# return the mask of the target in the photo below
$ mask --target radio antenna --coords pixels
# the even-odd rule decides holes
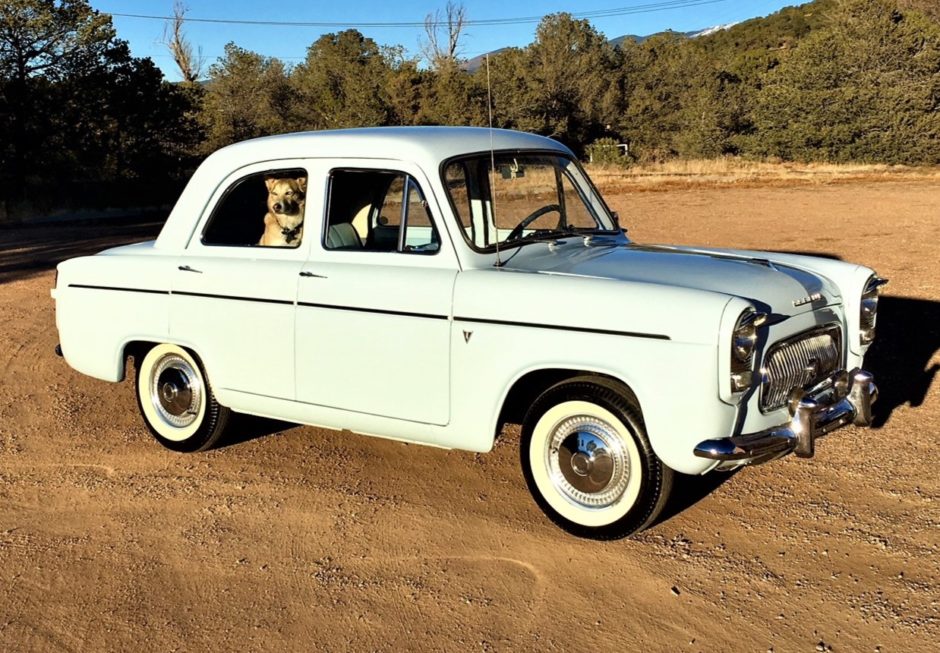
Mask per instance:
[[[493,114],[490,75],[489,53],[485,54],[487,89],[487,100],[489,127],[491,168],[489,189],[490,193],[490,211],[492,219],[494,234],[494,241],[496,256],[496,261],[495,266],[498,268],[502,266],[499,249],[499,237],[496,219],[494,183],[496,179],[495,172],[494,132],[493,127]]]

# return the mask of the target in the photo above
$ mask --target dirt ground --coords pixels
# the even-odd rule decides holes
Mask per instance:
[[[0,651],[193,650],[870,651],[934,651],[940,638],[940,382],[940,187],[924,181],[792,187],[644,192],[607,197],[635,240],[810,252],[867,263],[891,279],[880,313],[879,340],[867,362],[882,390],[874,429],[844,429],[819,442],[814,460],[787,459],[730,474],[683,479],[663,521],[633,539],[604,543],[575,539],[551,525],[528,496],[517,460],[518,432],[510,427],[488,455],[451,452],[306,427],[244,419],[229,445],[200,455],[173,454],[153,442],[137,415],[132,381],[115,386],[78,375],[52,353],[57,340],[50,289],[53,261],[114,242],[146,239],[159,225],[44,226],[0,231]]]

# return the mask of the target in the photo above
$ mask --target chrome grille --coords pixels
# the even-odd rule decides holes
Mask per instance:
[[[837,326],[830,326],[802,334],[774,345],[769,351],[764,360],[760,398],[761,410],[765,412],[777,409],[786,403],[789,393],[794,387],[809,388],[815,386],[840,368],[842,357],[841,329]]]

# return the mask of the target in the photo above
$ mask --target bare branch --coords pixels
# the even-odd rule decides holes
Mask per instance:
[[[185,14],[188,10],[181,0],[175,0],[173,10],[173,22],[166,24],[163,35],[163,43],[168,49],[179,69],[184,82],[190,84],[194,83],[202,76],[205,59],[202,55],[201,48],[194,52],[193,46],[186,37],[183,29],[185,21]]]
[[[427,40],[422,47],[422,53],[433,68],[438,69],[443,66],[455,63],[459,55],[459,42],[465,26],[466,18],[466,8],[452,0],[448,0],[445,9],[445,16],[442,20],[439,9],[425,17],[425,32]]]

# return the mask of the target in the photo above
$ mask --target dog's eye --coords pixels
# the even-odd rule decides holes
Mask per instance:
[[[293,191],[289,190],[286,192],[286,196],[291,196],[293,195]]]

